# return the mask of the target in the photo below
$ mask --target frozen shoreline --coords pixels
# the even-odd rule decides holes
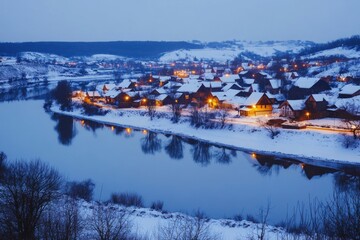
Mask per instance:
[[[185,121],[174,124],[167,118],[155,118],[151,121],[149,117],[141,115],[139,111],[135,111],[127,109],[122,109],[112,110],[104,116],[87,116],[81,113],[79,109],[76,109],[72,112],[61,111],[57,106],[50,108],[53,112],[70,116],[75,118],[94,121],[108,125],[138,129],[145,129],[159,133],[172,134],[183,137],[190,138],[217,145],[237,149],[245,152],[275,155],[282,157],[302,159],[305,163],[320,162],[326,165],[326,163],[343,163],[360,165],[360,148],[350,149],[343,148],[339,138],[342,136],[338,133],[322,132],[311,130],[298,130],[280,129],[281,133],[274,139],[269,138],[267,131],[261,127],[253,126],[249,124],[235,123],[231,129],[209,129],[195,128],[189,125],[189,122]]]

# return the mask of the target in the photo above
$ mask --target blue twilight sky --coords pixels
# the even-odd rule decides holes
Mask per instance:
[[[216,0],[0,0],[0,42],[7,41],[101,41],[128,40],[190,40],[213,41],[238,39],[243,40],[291,40],[296,39],[323,42],[353,35],[360,34],[360,0]]]

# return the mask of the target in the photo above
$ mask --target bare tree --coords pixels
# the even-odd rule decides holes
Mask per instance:
[[[83,228],[83,220],[78,206],[79,202],[72,198],[64,198],[55,203],[50,205],[49,209],[46,210],[41,219],[41,224],[39,234],[43,240],[53,240],[68,239],[66,240],[75,239],[81,239],[81,236]]]
[[[354,101],[351,102],[346,104],[342,107],[347,113],[343,121],[344,122],[347,129],[352,133],[353,137],[355,140],[360,138],[360,105],[358,104]]]
[[[179,122],[181,115],[182,109],[179,103],[173,102],[171,105],[172,117],[171,119],[173,123],[175,123]]]
[[[102,204],[98,204],[93,210],[92,216],[89,223],[91,229],[94,233],[91,237],[92,239],[105,240],[121,240],[130,239],[131,233],[131,223],[128,212],[124,209],[118,210],[110,206],[106,206]]]
[[[210,229],[211,223],[210,225],[209,221],[203,213],[199,211],[195,212],[195,217],[185,216],[178,215],[168,222],[168,225],[160,226],[157,239],[168,240],[210,240],[221,239],[219,235],[211,232]]]
[[[19,161],[9,164],[2,180],[2,186],[0,189],[0,224],[1,232],[3,232],[8,239],[36,239],[36,231],[39,225],[39,221],[42,215],[50,203],[58,198],[61,185],[61,178],[58,172],[47,165],[38,160],[29,162]]]
[[[263,127],[268,133],[270,138],[273,139],[280,134],[280,132],[278,128],[279,127],[275,125],[277,124],[274,124],[268,121],[264,121],[259,119],[258,121],[259,125]]]

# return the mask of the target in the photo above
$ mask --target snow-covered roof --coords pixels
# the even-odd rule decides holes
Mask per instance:
[[[232,75],[227,74],[223,75],[221,78],[220,76],[220,80],[224,83],[234,83],[236,79],[239,79],[239,75],[235,74],[230,74]]]
[[[348,84],[344,86],[339,93],[342,94],[346,94],[351,95],[359,91],[360,91],[360,86],[352,84]]]
[[[113,89],[111,90],[110,90],[107,92],[106,93],[104,96],[107,97],[114,98],[119,94],[121,93],[119,90]]]
[[[89,97],[101,97],[100,93],[97,91],[88,91],[87,94]]]
[[[305,108],[305,100],[287,100],[288,105],[295,111],[302,110]]]
[[[155,89],[159,94],[165,94],[168,92],[163,88],[159,88]]]
[[[213,80],[214,78],[214,74],[210,72],[206,72],[201,76],[205,79]]]
[[[259,74],[260,74],[266,77],[266,78],[270,79],[273,77],[271,75],[263,71],[259,72]]]
[[[312,95],[316,102],[320,102],[324,100],[327,101],[327,96],[324,94],[312,94]]]
[[[255,80],[251,78],[243,78],[243,82],[246,84],[253,84]]]
[[[101,84],[96,86],[96,90],[100,92],[103,92],[104,87],[109,90],[111,90],[115,88],[117,86],[114,84]]]
[[[259,92],[259,84],[251,84],[251,86],[254,92]]]
[[[123,88],[127,88],[134,82],[136,82],[136,80],[134,81],[135,80],[125,79],[116,87]]]
[[[167,97],[169,96],[166,94],[162,94],[158,96],[156,96],[156,100],[158,100],[162,101]]]
[[[269,80],[270,83],[272,88],[275,89],[277,89],[281,87],[281,80],[277,79],[273,79]]]
[[[189,82],[191,83],[186,83],[181,86],[177,91],[179,92],[183,92],[194,93],[198,91],[202,84],[198,82]]]
[[[212,95],[217,97],[218,99],[222,101],[227,100],[229,101],[233,99],[240,91],[241,90],[235,90],[231,89],[225,92],[212,92]]]
[[[222,89],[222,91],[226,92],[227,91],[233,87],[234,86],[238,86],[236,87],[242,88],[239,84],[235,83],[229,83],[225,85]]]
[[[304,88],[306,89],[310,88],[315,85],[319,80],[320,82],[320,78],[311,78],[305,77],[301,77],[299,78],[295,81],[294,86],[296,86],[300,88]]]
[[[355,96],[357,97],[350,98],[346,98],[338,99],[335,104],[336,107],[339,108],[351,109],[353,105],[354,106],[360,106],[360,96]],[[355,113],[359,115],[360,115],[360,112]],[[353,109],[356,110],[356,109],[357,108]]]
[[[203,81],[205,82],[200,82],[207,88],[220,88],[222,87],[222,83],[220,82],[209,82]]]
[[[244,104],[244,105],[249,106],[256,105],[262,97],[264,94],[265,93],[253,92],[251,94],[246,100]]]

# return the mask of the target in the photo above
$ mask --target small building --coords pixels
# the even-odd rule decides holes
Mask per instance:
[[[286,117],[291,119],[295,119],[299,120],[300,119],[305,117],[303,116],[306,116],[305,104],[305,100],[286,100],[279,106],[280,110],[280,117]]]
[[[251,116],[268,115],[272,114],[273,107],[272,106],[271,100],[269,98],[265,93],[253,92],[246,100],[243,106],[240,106],[239,112],[240,111],[240,116]]]
[[[308,118],[312,119],[323,118],[328,116],[328,110],[327,112],[328,103],[326,99],[326,95],[322,94],[312,94],[306,99],[305,104],[308,116]]]
[[[289,91],[288,95],[289,99],[302,99],[312,94],[316,94],[331,89],[329,83],[322,79],[318,78],[313,78],[301,77],[296,80],[294,84]]]
[[[351,98],[360,95],[360,86],[352,84],[348,84],[344,86],[339,93],[339,98]]]

